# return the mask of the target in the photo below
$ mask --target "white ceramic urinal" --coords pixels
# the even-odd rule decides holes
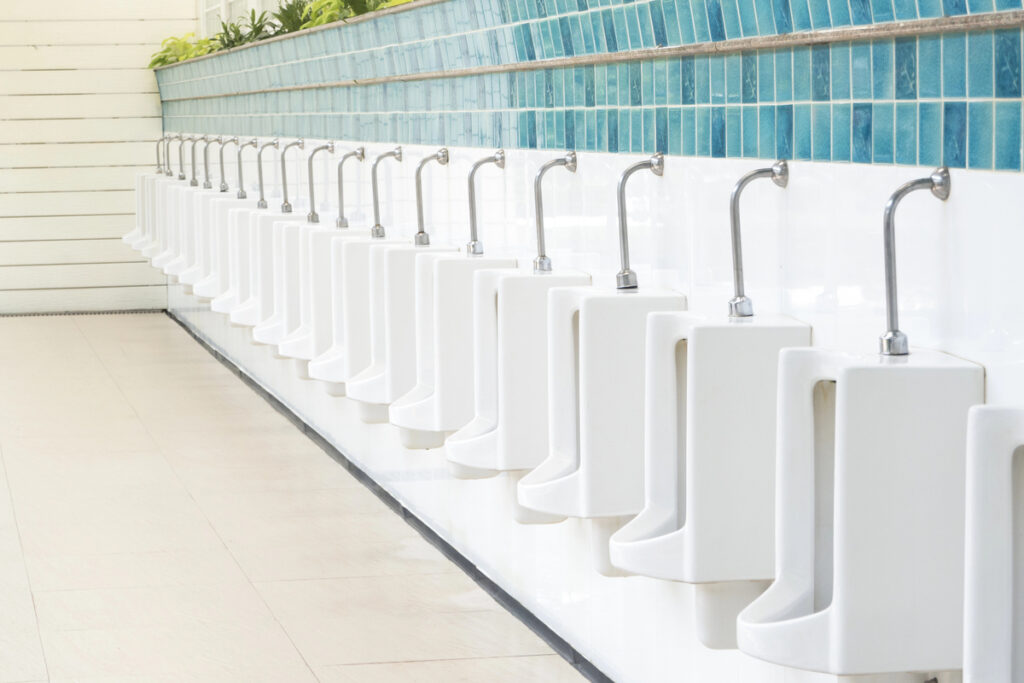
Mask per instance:
[[[482,243],[478,239],[475,198],[475,175],[482,166],[492,163],[503,169],[505,164],[504,151],[499,151],[474,163],[469,174],[470,238],[465,255],[439,254],[435,260],[426,260],[426,254],[417,255],[417,281],[420,268],[431,268],[432,291],[418,289],[416,303],[418,320],[421,314],[420,306],[431,306],[433,364],[425,367],[422,375],[417,370],[417,379],[424,378],[412,390],[390,405],[389,420],[400,428],[401,442],[408,448],[431,448],[440,446],[448,435],[469,422],[473,416],[473,310],[473,277],[475,272],[486,269],[516,267],[516,259],[484,256]],[[417,322],[417,357],[421,358],[418,347],[429,344],[419,335],[429,331]]]
[[[170,188],[187,182],[185,177],[183,163],[184,157],[183,148],[186,138],[176,134],[172,139],[180,140],[178,152],[180,167],[177,176],[171,171],[169,160],[164,178],[158,180],[155,184],[152,200],[147,203],[148,216],[146,233],[142,238],[132,242],[132,248],[140,252],[144,256],[149,258],[163,250],[155,247],[161,240],[165,229],[167,199]]]
[[[234,198],[242,203],[227,209],[226,223],[227,228],[222,236],[218,251],[220,262],[220,274],[223,279],[224,288],[223,292],[211,300],[210,305],[212,311],[228,315],[239,306],[244,296],[248,296],[248,280],[243,281],[242,264],[249,260],[249,221],[252,214],[262,211],[254,200],[249,200],[245,187],[244,176],[243,151],[248,147],[258,148],[259,142],[256,137],[237,143],[237,154],[236,163],[238,188]],[[248,268],[244,276],[248,278]],[[226,182],[222,182],[222,187],[226,186]]]
[[[750,655],[785,666],[841,675],[945,671],[959,669],[962,663],[965,446],[968,408],[984,401],[984,368],[937,351],[908,352],[907,337],[899,330],[896,306],[893,214],[900,200],[912,190],[929,189],[941,199],[948,197],[950,176],[941,168],[928,178],[903,185],[889,201],[884,220],[888,330],[881,340],[881,355],[858,355],[813,348],[783,350],[780,356],[776,501],[776,581],[739,615],[737,622],[739,648]]]
[[[991,406],[976,406],[971,409],[968,420],[964,652],[964,683],[1024,683],[1024,410]]]
[[[625,207],[625,183],[632,174],[645,168],[661,176],[664,158],[656,156],[627,168],[619,182],[618,199],[622,269],[616,277],[618,288],[610,291],[593,288],[556,288],[550,291],[548,310],[549,352],[548,356],[549,450],[545,461],[518,482],[518,500],[524,507],[550,514],[587,519],[594,562],[598,571],[609,576],[620,573],[609,564],[608,537],[643,508],[644,341],[647,315],[652,312],[686,310],[686,297],[674,291],[638,288],[635,273],[629,269]]]
[[[592,282],[589,274],[573,271],[554,271],[546,254],[541,183],[546,171],[559,166],[575,174],[577,161],[574,151],[544,164],[537,173],[534,184],[538,252],[531,272],[504,269],[478,271],[474,278],[474,419],[447,440],[445,450],[456,477],[492,476],[507,469],[515,483],[525,472],[539,464],[547,451],[547,294],[553,287],[586,286]],[[515,505],[515,518],[521,522],[549,522],[564,519],[536,513]]]
[[[193,177],[190,186],[197,191],[182,195],[182,203],[178,210],[177,221],[171,224],[165,251],[153,258],[152,265],[162,269],[175,283],[178,274],[186,268],[189,261],[197,251],[196,246],[201,238],[200,233],[207,228],[195,216],[200,215],[205,216],[208,205],[205,203],[218,196],[218,191],[214,189],[210,180],[209,157],[209,145],[215,142],[221,143],[223,139],[204,136],[192,142]],[[200,141],[205,143],[203,151],[204,169],[204,182],[201,189],[197,189],[197,179],[195,175],[195,144]]]
[[[788,165],[780,163],[745,175],[734,190],[731,203],[735,296],[729,303],[729,317],[710,319],[686,312],[651,313],[647,320],[644,460],[645,502],[642,512],[610,538],[611,561],[616,567],[632,573],[696,584],[696,632],[702,643],[711,648],[736,648],[736,615],[769,585],[774,576],[774,497],[778,353],[784,348],[808,346],[812,339],[810,326],[784,316],[754,316],[750,300],[744,294],[739,208],[742,190],[756,178],[769,178],[782,188],[788,183]]]
[[[121,238],[123,242],[130,246],[142,241],[148,235],[148,205],[152,202],[156,181],[165,177],[162,156],[163,144],[169,139],[165,136],[156,141],[156,151],[157,163],[155,172],[141,173],[136,176],[134,185],[136,206],[135,217],[135,227]]]
[[[371,423],[388,421],[388,405],[408,392],[415,384],[414,355],[415,315],[414,269],[416,254],[430,251],[455,252],[455,248],[431,246],[429,236],[426,231],[423,207],[422,172],[427,164],[435,161],[443,166],[449,163],[448,149],[443,148],[419,162],[415,174],[415,189],[418,229],[411,243],[374,243],[369,245],[367,254],[360,254],[365,244],[354,244],[345,248],[345,257],[355,261],[354,267],[346,267],[346,277],[353,276],[361,265],[369,270],[345,284],[346,300],[359,287],[367,289],[369,297],[361,296],[354,306],[345,305],[344,330],[348,333],[362,324],[369,329],[368,339],[365,330],[358,340],[347,342],[349,364],[358,356],[363,369],[346,380],[347,397],[359,402],[361,418]],[[367,359],[364,347],[369,342]]]

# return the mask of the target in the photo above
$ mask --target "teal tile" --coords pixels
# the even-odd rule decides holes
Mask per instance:
[[[918,112],[917,103],[901,102],[896,104],[895,121],[894,155],[895,163],[913,165],[917,163],[918,142],[917,133],[917,126]]]
[[[843,103],[832,104],[832,123],[831,127],[832,139],[832,149],[831,153],[833,161],[850,161],[851,106],[851,105]]]
[[[1021,170],[1021,103],[1016,101],[995,102],[995,112],[994,165],[997,170]]]
[[[968,166],[973,169],[991,169],[993,165],[993,102],[971,102],[968,106]]]
[[[812,123],[813,127],[812,140],[812,156],[815,161],[831,161],[831,123],[832,119],[831,104],[813,104],[812,109]]]

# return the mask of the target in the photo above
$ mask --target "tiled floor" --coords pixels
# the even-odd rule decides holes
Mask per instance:
[[[0,318],[0,683],[43,681],[194,681],[376,683],[399,681],[577,681],[579,675],[309,440],[162,314]]]

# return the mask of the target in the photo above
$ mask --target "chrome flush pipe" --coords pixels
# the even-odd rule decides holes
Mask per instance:
[[[347,219],[344,214],[344,196],[343,167],[346,160],[350,158],[354,158],[361,163],[365,158],[365,147],[359,147],[356,149],[345,153],[338,162],[337,169],[338,210],[339,214],[336,220],[336,228],[348,228],[349,224]]]
[[[563,156],[549,161],[542,165],[535,176],[534,184],[535,206],[535,223],[537,238],[537,255],[533,263],[533,273],[549,273],[552,269],[551,261],[546,252],[542,191],[542,180],[547,171],[555,167],[561,166],[570,172],[575,173],[577,169],[577,157],[575,151],[569,151]]]
[[[782,160],[775,163],[772,167],[755,170],[743,176],[734,187],[731,197],[730,211],[733,268],[734,298],[729,301],[729,317],[753,317],[752,301],[745,295],[742,254],[740,212],[740,202],[743,191],[753,180],[769,177],[776,186],[783,188],[787,187],[789,176],[787,161]]]
[[[196,154],[195,149],[197,143],[201,141],[206,140],[208,136],[197,137],[196,135],[189,138],[192,143],[190,149],[191,167],[192,175],[189,184],[192,187],[197,187],[199,184],[197,176]]]
[[[500,169],[504,169],[506,159],[504,150],[499,149],[492,155],[479,160],[472,165],[468,178],[469,217],[470,229],[470,240],[467,246],[467,254],[471,256],[478,256],[484,253],[482,242],[479,241],[477,224],[475,190],[475,176],[480,167],[489,163],[493,163]]]
[[[170,143],[177,136],[171,135],[166,135],[164,138],[164,158],[165,164],[164,173],[166,176],[173,177],[173,173],[171,165]]]
[[[279,149],[279,138],[274,139],[265,143],[258,149],[257,156],[257,168],[259,192],[259,198],[257,204],[257,208],[265,210],[268,206],[265,196],[265,192],[262,157],[264,150],[269,147]]]
[[[378,166],[383,159],[390,158],[394,158],[401,163],[402,159],[402,148],[399,146],[394,149],[378,156],[374,161],[371,172],[371,183],[373,207],[374,219],[374,225],[371,230],[371,237],[375,239],[383,239],[385,236],[385,229],[380,220],[378,178]]]
[[[209,146],[213,143],[217,143],[223,147],[223,138],[220,136],[206,140],[203,150],[204,178],[203,189],[212,189],[212,183],[210,177],[209,154]]]
[[[429,236],[425,229],[425,225],[423,205],[422,180],[422,171],[427,164],[432,161],[437,161],[440,165],[445,166],[449,163],[449,153],[447,148],[441,148],[435,154],[426,157],[421,160],[417,166],[415,174],[416,207],[417,213],[417,225],[418,229],[414,237],[414,244],[418,246],[426,246],[430,244]]]
[[[156,170],[157,174],[164,174],[164,168],[162,160],[162,152],[161,148],[163,144],[166,139],[166,135],[156,141]]]
[[[238,144],[236,159],[238,188],[236,195],[237,199],[247,199],[247,194],[244,186],[243,173],[243,166],[242,153],[245,148],[250,146],[254,147],[258,147],[258,138],[253,138],[245,142]]]
[[[227,145],[232,144],[239,145],[239,139],[237,136],[233,136],[224,140],[219,149],[220,180],[219,191],[222,192],[227,192],[229,189],[225,174],[224,153],[224,149]]]
[[[331,141],[315,148],[309,154],[307,162],[307,170],[309,201],[309,205],[310,209],[307,215],[307,221],[314,224],[319,223],[319,216],[316,211],[315,198],[314,168],[313,163],[315,155],[319,152],[325,150],[334,155],[335,147],[335,143]]]
[[[286,161],[286,152],[291,148],[297,146],[300,150],[304,148],[304,140],[301,138],[288,144],[281,149],[280,155],[282,190],[283,201],[281,207],[281,213],[292,213],[292,206],[289,200],[288,195]]]
[[[616,283],[617,289],[634,289],[638,286],[636,273],[630,268],[628,240],[628,230],[625,191],[627,180],[638,171],[648,169],[657,176],[662,176],[664,171],[664,159],[662,153],[657,153],[645,161],[639,162],[629,167],[622,173],[618,185],[617,194],[619,229],[619,239],[621,268],[616,277]]]
[[[189,138],[180,134],[175,137],[179,142],[179,148],[178,152],[179,162],[179,172],[177,178],[180,182],[186,180],[186,175],[184,169],[184,144]]]
[[[934,170],[929,177],[911,181],[899,187],[889,199],[885,207],[883,235],[884,247],[886,298],[887,330],[880,338],[880,354],[887,356],[901,356],[910,354],[907,336],[899,330],[895,252],[895,227],[894,220],[897,207],[906,196],[915,191],[928,190],[937,198],[944,201],[949,198],[951,190],[951,180],[948,168],[941,167]]]

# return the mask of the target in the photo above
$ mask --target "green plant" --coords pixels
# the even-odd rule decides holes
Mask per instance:
[[[251,10],[249,16],[246,20],[246,42],[254,42],[271,37],[277,27],[265,11],[257,15],[255,10]]]
[[[304,29],[331,23],[352,15],[353,13],[348,4],[345,0],[313,0],[304,10],[303,16],[305,20],[302,27]]]
[[[302,26],[305,20],[303,15],[310,0],[285,0],[272,15],[276,21],[277,27],[273,35],[279,35],[294,32],[302,29]]]
[[[180,37],[171,37],[164,40],[159,51],[154,53],[148,68],[153,68],[183,61],[210,53],[216,48],[214,41],[209,39],[196,39],[193,32]]]
[[[236,22],[226,23],[222,21],[221,24],[222,29],[220,33],[216,34],[214,38],[219,45],[219,50],[225,50],[235,48],[248,42],[246,38],[246,32],[242,26]]]

